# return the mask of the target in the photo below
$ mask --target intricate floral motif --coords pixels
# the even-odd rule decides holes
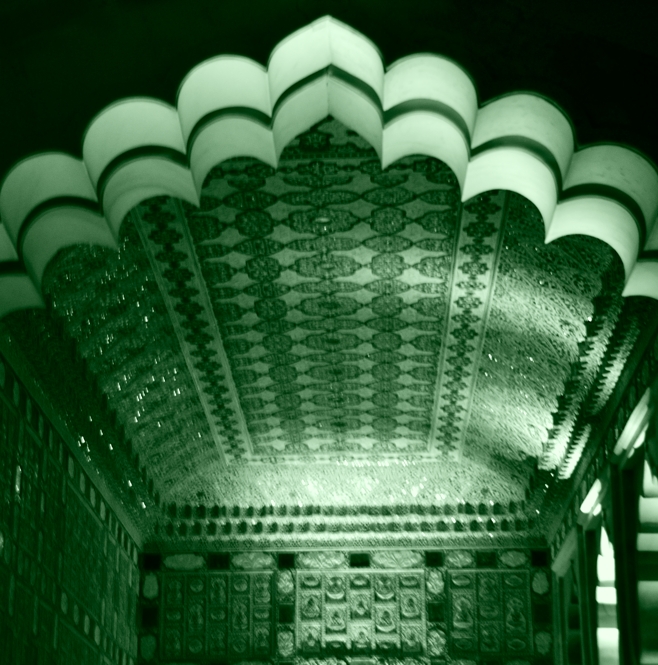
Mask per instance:
[[[545,656],[549,654],[551,650],[552,644],[552,636],[547,632],[540,632],[535,635],[535,642],[536,648],[538,653]]]
[[[462,205],[455,176],[436,159],[408,157],[381,171],[374,151],[333,121],[302,135],[284,151],[278,170],[242,157],[216,166],[204,183],[200,209],[163,196],[141,203],[123,226],[121,256],[108,263],[106,250],[67,249],[45,275],[44,289],[53,295],[93,374],[103,377],[102,386],[143,461],[162,470],[159,490],[176,502],[189,490],[164,477],[194,459],[196,492],[209,492],[206,480],[224,472],[234,488],[241,483],[209,461],[219,449],[230,463],[342,459],[402,454],[433,460],[467,446],[461,465],[472,470],[471,459],[487,458],[488,476],[506,496],[521,491],[531,467],[521,460],[537,457],[546,441],[542,464],[551,464],[564,453],[565,439],[583,397],[569,389],[559,404],[555,402],[579,356],[603,276],[608,296],[615,288],[614,254],[586,239],[569,238],[547,246],[538,241],[544,229],[535,209],[519,196],[490,191]],[[155,371],[152,351],[165,340],[171,347],[166,366],[175,370],[178,423],[162,417],[171,376]],[[114,283],[125,268],[133,276],[118,280],[133,311],[112,300],[112,288],[99,300],[90,279]],[[587,379],[574,384],[590,385],[612,327],[595,334],[596,352],[585,351]],[[505,332],[519,325],[509,313],[524,312],[524,325],[548,331],[515,341]],[[185,454],[170,455],[178,444],[152,445],[149,438],[164,442],[163,431],[185,444]],[[558,407],[571,415],[547,434],[551,414]],[[492,430],[487,419],[491,403],[506,414]],[[147,313],[149,334],[140,331],[144,304],[154,310]],[[176,328],[168,333],[156,325],[172,316]],[[519,305],[514,293],[541,293]],[[352,353],[356,358],[319,358],[331,352]],[[148,246],[150,270],[138,248],[142,241]],[[430,399],[439,385],[440,399]],[[425,483],[425,503],[432,497]],[[158,303],[159,288],[167,297]],[[485,491],[483,482],[473,492]]]
[[[438,598],[443,594],[444,588],[444,582],[443,573],[440,571],[428,570],[426,584],[427,595],[432,598]]]
[[[299,566],[308,569],[330,569],[344,567],[347,561],[345,553],[341,552],[303,552],[298,555]]]
[[[473,555],[469,552],[463,551],[456,551],[450,552],[446,555],[446,565],[450,567],[459,568],[468,568],[473,567],[474,563]]]
[[[278,655],[284,658],[292,657],[294,651],[294,636],[292,632],[288,630],[279,630],[277,634]]]
[[[503,565],[510,568],[516,568],[524,566],[527,564],[528,560],[527,554],[525,552],[513,550],[507,550],[500,555],[500,560]]]
[[[446,648],[446,639],[444,631],[437,628],[428,632],[428,651],[430,656],[437,658],[443,656]]]
[[[545,571],[538,571],[533,575],[532,582],[532,590],[539,595],[543,595],[548,593],[550,587],[548,577]]]

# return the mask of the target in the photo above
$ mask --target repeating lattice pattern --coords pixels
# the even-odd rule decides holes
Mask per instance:
[[[619,307],[595,305],[603,290],[618,290],[613,252],[591,239],[569,238],[545,247],[538,212],[517,195],[492,191],[462,205],[454,176],[440,161],[420,156],[405,158],[383,171],[372,148],[335,121],[328,121],[300,136],[285,150],[277,171],[252,159],[235,159],[213,168],[203,186],[200,210],[165,196],[143,202],[124,221],[120,253],[80,246],[63,251],[48,269],[44,283],[53,304],[146,468],[165,501],[262,506],[263,498],[312,505],[329,484],[332,502],[357,506],[361,501],[440,503],[443,491],[473,502],[522,498],[535,459],[558,459],[607,345]],[[400,462],[397,497],[383,492],[390,469],[377,465]],[[587,380],[578,393],[560,401],[581,364]],[[447,453],[459,464],[448,479],[439,460]],[[342,470],[341,463],[365,460],[363,469]],[[300,468],[280,471],[271,464],[294,461]],[[317,470],[302,466],[317,461]]]
[[[549,661],[552,650],[552,611],[549,569],[545,551],[511,550],[469,551],[465,550],[427,551],[389,549],[354,552],[318,550],[274,555],[265,552],[215,553],[204,557],[194,554],[150,555],[142,579],[142,617],[141,652],[151,662],[199,662],[264,660],[270,662],[336,665],[350,658],[368,658],[385,665],[403,662],[427,665],[431,660],[467,660],[473,663],[522,661],[540,664]]]
[[[60,664],[73,662],[92,665],[109,660],[134,665],[137,656],[136,611],[138,594],[137,549],[111,509],[59,436],[15,377],[5,370],[4,360],[0,358],[0,495],[0,595],[0,641],[4,663],[46,662]]]

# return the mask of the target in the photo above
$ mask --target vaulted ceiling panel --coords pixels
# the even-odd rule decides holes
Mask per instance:
[[[139,458],[139,464],[164,501],[247,504],[321,501],[344,504],[441,501],[450,494],[469,501],[522,499],[538,460],[550,471],[563,459],[574,419],[593,379],[620,310],[623,267],[611,248],[595,239],[575,236],[544,245],[542,221],[535,207],[517,194],[494,190],[461,204],[459,186],[451,170],[438,160],[420,155],[404,158],[383,170],[371,146],[330,118],[289,144],[276,170],[252,158],[234,158],[215,167],[205,180],[199,208],[170,197],[150,198],[129,212],[120,230],[120,250],[80,245],[59,251],[44,275],[44,290],[52,316],[61,320]],[[587,368],[571,401],[560,398],[576,366]],[[595,307],[603,291],[610,294],[606,307]],[[587,335],[596,316],[598,335]]]
[[[562,110],[538,95],[517,92],[480,107],[468,74],[442,56],[412,55],[385,70],[374,45],[347,26],[327,16],[291,36],[276,49],[268,67],[229,55],[203,62],[183,81],[177,108],[149,99],[124,99],[101,112],[87,130],[82,161],[65,154],[34,155],[14,167],[0,189],[2,284],[23,286],[0,292],[0,309],[11,340],[52,403],[63,412],[81,450],[154,525],[157,505],[177,520],[177,503],[192,507],[232,505],[232,514],[288,515],[287,506],[319,515],[339,505],[346,514],[438,511],[457,501],[461,511],[531,510],[540,515],[547,487],[571,476],[607,403],[654,310],[636,295],[656,296],[651,238],[658,198],[658,174],[645,158],[626,148],[607,144],[575,150],[573,130]],[[32,311],[43,296],[47,312]]]

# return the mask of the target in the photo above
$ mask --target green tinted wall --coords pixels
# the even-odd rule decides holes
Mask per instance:
[[[210,665],[264,661],[273,665],[477,665],[550,665],[553,661],[552,598],[548,552],[544,550],[463,550],[429,551],[384,549],[367,551],[245,552],[161,555],[156,553],[143,555],[140,618],[140,664]]]
[[[137,548],[113,512],[59,435],[0,356],[0,662],[15,665],[28,664],[68,664],[84,665],[114,663],[133,665],[136,657]]]

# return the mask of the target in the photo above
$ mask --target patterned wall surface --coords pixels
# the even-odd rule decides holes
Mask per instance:
[[[0,542],[0,661],[13,665],[52,664],[107,665],[111,664],[132,665],[136,657],[137,548],[93,483],[68,450],[66,445],[0,357]]]
[[[275,554],[264,552],[162,555],[143,555],[142,566],[140,660],[144,663],[202,663],[256,661],[321,665],[364,660],[374,663],[484,663],[488,665],[552,663],[552,613],[549,562],[546,550],[450,551],[389,550],[348,552],[334,550]]]

